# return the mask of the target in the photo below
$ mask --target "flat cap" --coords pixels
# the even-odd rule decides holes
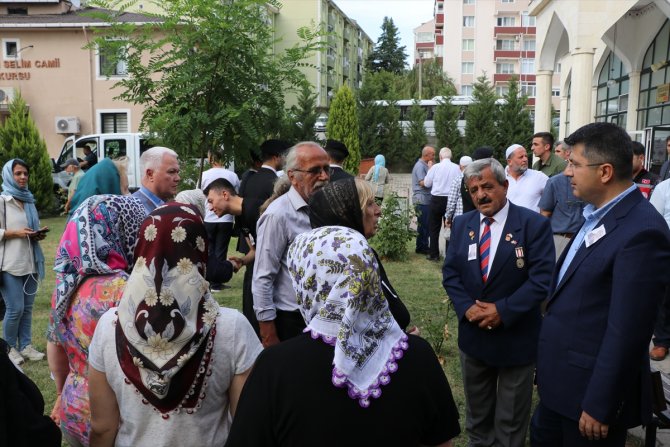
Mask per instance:
[[[262,154],[268,156],[266,155],[280,156],[292,146],[290,144],[284,141],[275,139],[269,139],[261,144],[260,149]]]
[[[330,155],[335,159],[339,160],[343,160],[349,155],[349,151],[344,143],[338,140],[328,139],[326,142],[325,148],[326,152]]]

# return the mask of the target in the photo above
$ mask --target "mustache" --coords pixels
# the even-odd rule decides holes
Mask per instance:
[[[329,181],[318,181],[313,185],[314,190],[319,189],[325,186],[328,182]]]
[[[492,201],[491,199],[487,197],[483,197],[477,201],[477,204],[480,205],[491,203]]]

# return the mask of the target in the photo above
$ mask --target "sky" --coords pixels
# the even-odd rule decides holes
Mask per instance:
[[[357,22],[375,44],[381,32],[381,25],[385,16],[391,17],[399,32],[401,39],[400,45],[405,46],[408,57],[407,62],[411,64],[413,57],[413,29],[433,18],[434,0],[334,0],[335,4],[350,18]]]

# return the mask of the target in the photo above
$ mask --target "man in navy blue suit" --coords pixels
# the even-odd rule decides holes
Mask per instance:
[[[466,402],[466,428],[469,438],[469,446],[524,446],[530,415],[534,365],[541,319],[540,305],[548,295],[555,258],[550,221],[534,211],[512,204],[506,197],[508,183],[502,165],[493,158],[475,161],[464,170],[465,183],[477,209],[456,218],[453,223],[451,237],[443,269],[443,284],[454,306],[459,319],[459,345]]]
[[[628,428],[648,422],[651,416],[651,392],[648,347],[654,325],[654,318],[668,282],[670,267],[670,233],[664,220],[631,181],[633,155],[631,141],[626,131],[610,123],[593,123],[582,127],[564,140],[572,149],[566,174],[570,177],[575,196],[587,203],[584,212],[585,221],[559,259],[552,283],[552,289],[542,326],[538,348],[537,377],[540,400],[531,422],[531,445],[536,446],[624,446]]]

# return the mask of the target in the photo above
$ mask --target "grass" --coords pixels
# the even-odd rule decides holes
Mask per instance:
[[[422,336],[430,342],[439,358],[449,382],[459,411],[461,429],[464,430],[465,412],[465,403],[457,343],[457,331],[458,325],[455,313],[442,286],[441,263],[428,262],[423,255],[416,255],[413,251],[413,241],[411,241],[412,249],[402,262],[384,262],[384,266],[390,279],[412,316],[411,325],[419,326]],[[45,280],[40,284],[35,303],[33,317],[33,343],[39,350],[44,352],[46,347],[45,334],[49,316],[51,296],[55,283],[54,273],[51,269],[56,248],[64,228],[65,217],[42,219],[42,224],[50,227],[51,231],[41,245],[46,258],[47,274]],[[23,367],[24,371],[37,385],[43,394],[45,402],[45,413],[49,414],[56,396],[55,387],[50,375],[46,359],[38,362],[26,362]],[[222,306],[241,310],[243,272],[239,271],[228,284],[231,287],[213,295]],[[455,447],[467,446],[467,437],[462,433],[455,443]],[[229,254],[234,254],[236,240],[232,239]],[[629,445],[640,445],[636,439]],[[534,392],[534,404],[537,398]]]

